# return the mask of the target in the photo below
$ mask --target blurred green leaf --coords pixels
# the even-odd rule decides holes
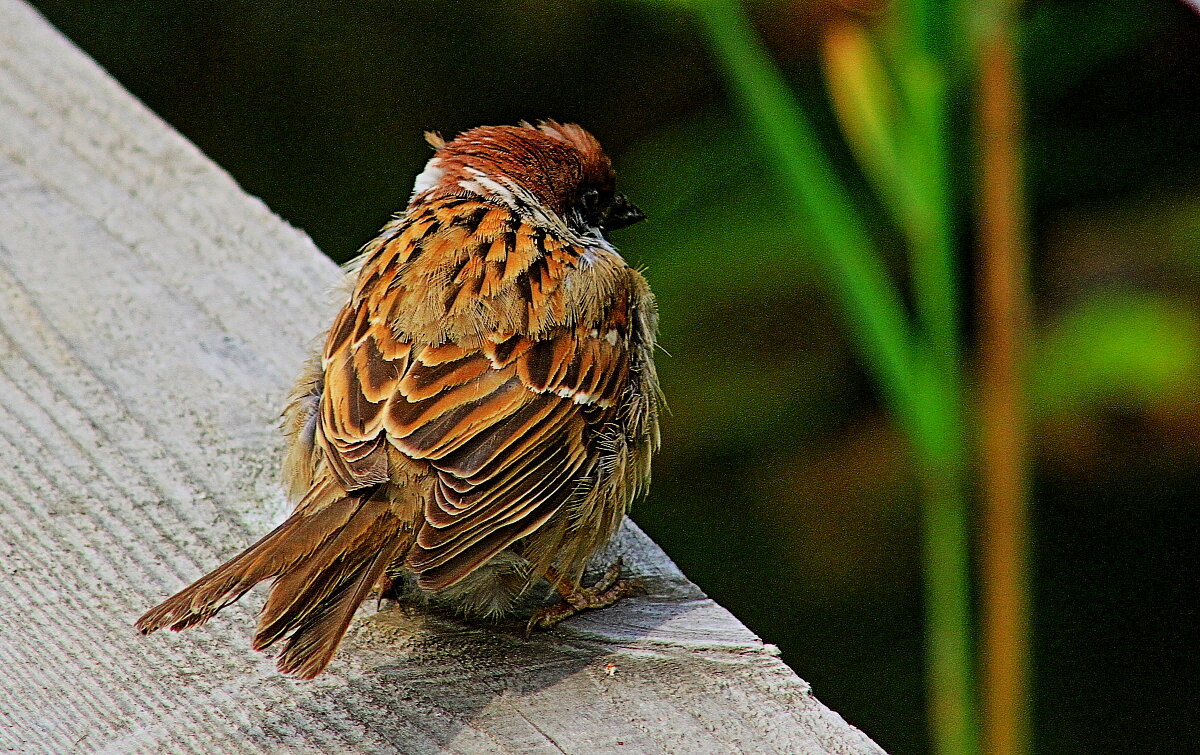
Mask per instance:
[[[1200,381],[1200,315],[1177,300],[1155,294],[1121,291],[1097,293],[1068,310],[1043,334],[1035,348],[1031,383],[1034,409],[1046,414],[1086,410],[1098,406],[1141,408],[1193,395]]]
[[[871,180],[897,224],[906,229],[913,227],[914,195],[909,173],[902,164],[902,156],[898,153],[897,132],[903,115],[895,87],[866,28],[857,23],[836,23],[830,25],[824,37],[823,60],[826,80],[833,105],[843,132],[865,174]]]

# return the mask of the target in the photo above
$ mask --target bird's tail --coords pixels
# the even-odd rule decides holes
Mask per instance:
[[[144,614],[135,625],[144,635],[166,627],[178,631],[203,623],[261,581],[277,576],[260,616],[253,646],[260,651],[285,638],[287,642],[277,662],[280,671],[310,680],[321,672],[333,657],[357,609],[402,547],[404,524],[383,495],[363,491],[350,497],[344,493],[322,506],[305,505],[316,496],[332,494],[332,483],[310,492],[291,517],[244,552]]]

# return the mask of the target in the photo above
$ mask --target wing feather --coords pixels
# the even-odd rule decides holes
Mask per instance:
[[[566,318],[562,281],[575,250],[543,232],[529,232],[489,207],[468,213],[477,227],[474,239],[453,225],[412,226],[393,242],[425,250],[378,256],[391,271],[364,269],[354,296],[331,330],[324,354],[325,385],[318,422],[318,441],[338,479],[351,490],[388,479],[387,444],[412,459],[427,462],[437,474],[434,488],[425,503],[425,520],[405,561],[427,590],[449,586],[522,537],[534,531],[594,481],[602,424],[613,422],[613,410],[630,375],[628,291],[617,290],[610,306],[584,323]],[[392,307],[403,298],[415,309],[429,306],[432,300],[415,289],[397,293],[405,269],[431,283],[443,283],[448,314],[467,306],[490,307],[487,291],[504,289],[524,299],[529,312],[552,312],[558,325],[529,335],[508,330],[468,333],[418,343],[397,332]],[[443,268],[429,267],[431,259],[445,259]]]

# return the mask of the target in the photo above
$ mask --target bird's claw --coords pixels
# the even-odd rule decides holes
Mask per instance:
[[[541,608],[534,612],[526,626],[525,633],[527,638],[537,629],[548,629],[581,611],[610,606],[620,600],[641,590],[644,585],[637,579],[619,579],[624,561],[619,557],[593,586],[586,588],[555,585],[563,601]]]

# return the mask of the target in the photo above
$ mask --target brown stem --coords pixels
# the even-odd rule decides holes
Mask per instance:
[[[979,130],[981,169],[980,242],[980,374],[982,521],[982,680],[984,752],[994,755],[1019,755],[1029,749],[1029,633],[1028,524],[1026,476],[1026,436],[1022,382],[1022,347],[1027,315],[1025,268],[1027,263],[1027,232],[1022,187],[1020,101],[1015,47],[1007,12],[1002,10],[980,46]]]

